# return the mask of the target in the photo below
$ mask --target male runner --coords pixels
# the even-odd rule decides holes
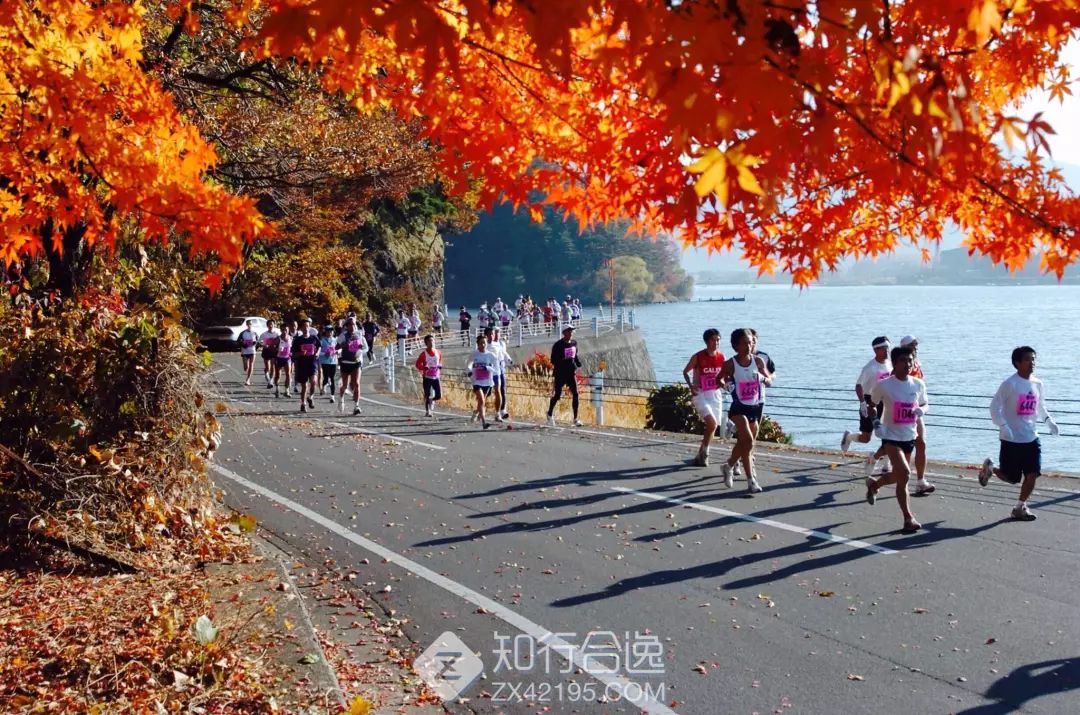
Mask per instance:
[[[892,373],[893,366],[889,359],[890,342],[887,336],[877,336],[872,342],[874,357],[862,368],[855,386],[855,392],[859,401],[859,430],[857,434],[845,431],[841,441],[842,452],[847,452],[852,441],[867,443],[871,441],[875,426],[875,421],[882,417],[881,406],[870,402],[870,393],[875,383],[889,377]],[[868,457],[869,470],[872,474],[876,458],[871,453]]]
[[[916,479],[914,492],[915,496],[923,496],[936,492],[936,487],[925,479],[926,461],[927,463],[925,435],[926,431],[923,417],[918,417],[917,422],[917,434],[913,462],[916,474]],[[910,348],[912,355],[912,367],[909,375],[925,382],[924,374],[918,356],[918,349],[919,343],[917,338],[911,335],[906,335],[900,339],[900,346]]]
[[[485,431],[491,426],[487,421],[485,412],[486,398],[491,394],[493,383],[493,376],[497,361],[497,357],[487,350],[487,339],[485,334],[481,333],[476,340],[477,348],[472,354],[466,366],[467,374],[471,379],[472,387],[476,400],[476,411],[473,418],[474,422],[478,417]]]
[[[261,356],[264,363],[264,374],[267,390],[273,387],[273,377],[275,373],[275,362],[280,336],[280,332],[274,328],[274,320],[267,320],[267,330],[259,336],[259,342],[262,346]]]
[[[1027,502],[1041,473],[1041,446],[1037,431],[1037,419],[1045,420],[1051,435],[1059,435],[1059,428],[1045,407],[1045,389],[1042,381],[1034,376],[1036,353],[1030,345],[1013,349],[1011,360],[1017,371],[1001,384],[991,403],[990,412],[993,423],[998,426],[1000,439],[999,466],[995,468],[991,459],[985,459],[978,478],[981,486],[985,486],[992,475],[1011,484],[1021,484],[1019,500],[1011,513],[1013,519],[1020,521],[1034,521],[1037,517],[1028,509]]]
[[[425,416],[433,418],[433,410],[434,402],[441,399],[441,387],[440,376],[443,365],[441,352],[433,347],[433,336],[429,334],[424,337],[425,350],[420,353],[415,364],[417,369],[421,372],[423,380],[423,388],[425,399]]]
[[[245,376],[245,385],[250,386],[258,339],[258,336],[252,328],[254,322],[250,319],[246,321],[246,326],[245,330],[241,332],[238,338],[242,360],[242,365]]]
[[[725,485],[729,488],[733,487],[734,466],[741,461],[746,475],[748,491],[750,495],[763,491],[756,478],[753,453],[764,405],[763,386],[770,386],[772,381],[764,360],[752,354],[753,338],[749,328],[738,328],[731,333],[730,342],[736,354],[724,362],[721,374],[722,382],[732,395],[732,403],[729,409],[729,418],[736,424],[736,443],[722,469]]]
[[[718,349],[720,334],[717,329],[711,328],[704,331],[703,338],[706,347],[691,356],[683,371],[683,376],[693,395],[692,402],[704,424],[703,439],[693,463],[697,466],[708,466],[710,444],[723,413],[720,378],[725,359],[724,355]]]
[[[360,391],[359,380],[362,367],[363,354],[368,350],[363,333],[357,330],[355,318],[346,318],[344,330],[337,338],[336,343],[339,356],[339,366],[341,374],[341,385],[339,391],[339,411],[344,412],[345,408],[344,398],[346,390],[350,390],[354,400],[353,416],[362,413],[359,405],[360,397]]]
[[[320,342],[319,336],[309,333],[309,320],[304,314],[298,318],[299,332],[293,336],[291,348],[294,370],[294,384],[300,385],[300,412],[306,412],[308,408],[314,409],[312,379],[315,375]]]

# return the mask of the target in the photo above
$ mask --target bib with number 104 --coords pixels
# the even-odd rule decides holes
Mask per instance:
[[[916,406],[915,402],[896,401],[893,404],[893,423],[899,425],[914,424],[916,420],[915,410]]]

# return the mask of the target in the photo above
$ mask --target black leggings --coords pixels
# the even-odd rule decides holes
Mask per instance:
[[[324,387],[330,383],[332,392],[336,391],[336,376],[337,364],[321,364],[322,374],[322,383],[321,387]]]
[[[556,375],[555,377],[553,394],[550,400],[548,414],[549,418],[553,415],[555,407],[561,397],[564,386],[569,388],[572,398],[572,407],[574,418],[578,418],[579,402],[579,396],[576,379],[576,375],[562,376]]]

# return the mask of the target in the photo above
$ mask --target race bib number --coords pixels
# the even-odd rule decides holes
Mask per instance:
[[[759,400],[760,392],[760,383],[756,380],[753,381],[737,382],[737,393],[739,401],[745,404],[751,404],[755,403]]]
[[[577,349],[576,346],[572,346],[564,348],[564,359],[571,360],[575,358]]]
[[[424,377],[431,379],[438,379],[440,376],[440,368],[437,366],[430,366],[425,368],[424,373]]]
[[[255,342],[254,340],[250,339],[244,339],[242,342],[244,348],[250,348],[254,346]]]
[[[703,391],[709,391],[716,390],[718,386],[717,383],[717,376],[712,373],[703,373],[700,378],[700,389]]]
[[[316,351],[315,345],[309,343],[301,344],[301,354],[305,356],[311,356],[315,355]]]
[[[328,357],[333,357],[336,353],[336,347],[332,345],[328,345],[323,348],[323,354]]]
[[[277,347],[280,342],[278,338],[274,337],[266,339],[266,347],[273,349]]]
[[[1016,415],[1026,417],[1035,415],[1038,404],[1038,395],[1034,393],[1029,393],[1018,397],[1016,408]]]
[[[489,379],[490,375],[490,371],[488,367],[480,365],[476,365],[473,369],[474,377],[477,380],[485,380]]]
[[[279,358],[284,358],[286,359],[290,357],[290,347],[286,344],[282,344],[279,350],[278,355]]]
[[[881,371],[877,373],[877,381],[881,381],[887,378],[891,375],[891,372],[885,371]]]
[[[347,344],[348,351],[354,353],[360,350],[361,344],[362,343],[358,340],[350,340]]]
[[[893,403],[893,423],[899,425],[909,425],[916,423],[916,416],[915,412],[916,404],[912,402],[897,401]]]

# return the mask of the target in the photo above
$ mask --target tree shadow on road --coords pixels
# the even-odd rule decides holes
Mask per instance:
[[[985,693],[985,697],[997,701],[964,710],[956,715],[1001,715],[1014,712],[1022,707],[1024,703],[1046,695],[1059,694],[1080,688],[1080,657],[1044,661],[1021,666],[1015,669],[1006,676],[995,681]]]

